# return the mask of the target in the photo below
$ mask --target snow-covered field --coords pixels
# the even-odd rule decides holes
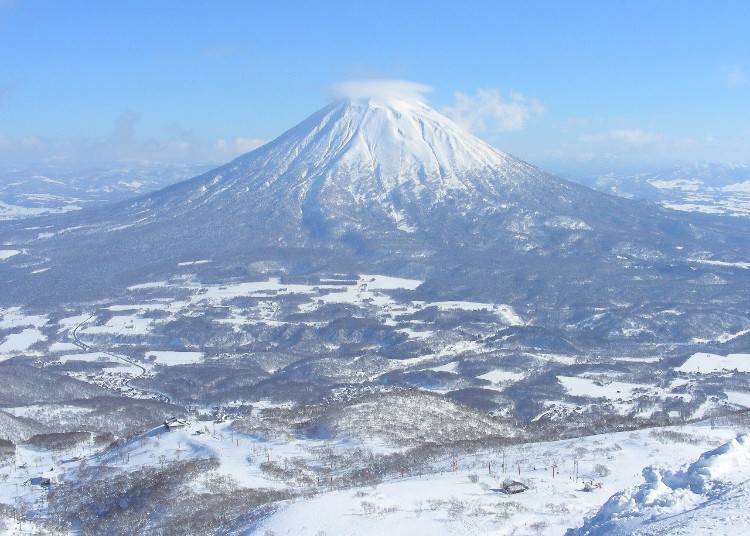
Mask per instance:
[[[745,435],[734,441],[737,428],[702,424],[597,435],[576,439],[488,448],[469,453],[458,448],[451,454],[431,460],[426,470],[406,465],[381,481],[363,486],[344,485],[335,470],[327,477],[315,476],[322,452],[357,453],[358,444],[320,440],[265,440],[236,431],[230,422],[212,423],[191,420],[186,428],[169,431],[161,427],[122,444],[102,451],[89,440],[63,451],[53,452],[29,446],[19,446],[15,462],[0,465],[0,504],[38,504],[45,491],[27,481],[41,475],[59,483],[74,480],[79,468],[101,465],[113,469],[132,471],[176,460],[215,458],[219,465],[189,485],[197,489],[212,475],[230,479],[240,488],[289,489],[306,496],[280,502],[269,517],[244,529],[241,533],[285,535],[446,534],[557,535],[588,522],[578,534],[612,534],[601,528],[628,523],[658,527],[661,522],[674,524],[674,516],[682,515],[686,523],[709,525],[707,518],[690,512],[697,507],[716,512],[727,510],[748,526],[742,500],[748,497],[744,479],[750,477],[750,442]],[[525,483],[530,489],[514,496],[501,491],[508,478]],[[705,450],[710,452],[694,462]]]
[[[689,358],[686,362],[677,369],[682,372],[693,373],[706,373],[736,370],[740,372],[750,372],[750,354],[730,354],[725,356],[707,353],[696,353]]]
[[[305,535],[416,534],[563,534],[566,529],[578,526],[615,492],[640,482],[641,468],[654,463],[676,469],[694,459],[704,450],[732,438],[735,432],[727,429],[713,430],[703,425],[678,429],[696,444],[665,441],[655,432],[648,430],[588,437],[575,440],[525,445],[505,450],[506,469],[502,468],[503,451],[487,451],[446,461],[439,472],[392,479],[376,486],[324,492],[309,500],[291,501],[263,523],[256,532],[263,535],[265,530],[278,535]],[[503,481],[509,478],[525,482],[531,489],[517,495],[508,495],[501,491]],[[600,482],[603,487],[584,492],[586,481]],[[557,465],[556,476],[552,478],[552,465]]]
[[[4,341],[0,345],[0,356],[8,354],[15,354],[26,350],[36,343],[45,340],[46,338],[42,332],[36,328],[27,328],[18,333],[13,333],[6,336]]]
[[[148,351],[146,354],[146,359],[152,361],[157,364],[166,366],[175,365],[193,364],[202,362],[204,356],[203,352],[177,351]]]
[[[689,261],[700,264],[704,264],[723,267],[732,267],[744,269],[750,269],[750,262],[742,261],[728,261],[705,259],[692,259]]]
[[[600,380],[596,380],[582,377],[576,377],[558,376],[558,380],[570,395],[595,398],[604,398],[615,400],[626,398],[631,398],[636,390],[645,388],[642,384],[636,384],[613,381],[604,383]]]
[[[175,314],[191,308],[210,306],[214,307],[225,306],[232,300],[238,298],[264,298],[270,305],[283,296],[295,295],[306,300],[297,306],[300,313],[311,313],[324,306],[333,304],[352,305],[373,310],[378,317],[389,323],[394,323],[397,317],[433,307],[440,310],[485,311],[495,314],[505,325],[521,325],[525,323],[519,314],[506,304],[498,304],[454,301],[450,302],[429,302],[418,300],[400,300],[392,296],[391,291],[413,292],[422,282],[418,280],[371,274],[360,274],[355,281],[339,280],[324,280],[317,284],[283,283],[276,277],[263,281],[216,285],[205,285],[189,277],[169,282],[150,282],[129,287],[133,295],[133,305],[109,306],[111,311],[142,310],[164,310]],[[275,321],[273,306],[258,309],[254,316],[253,311],[230,306],[231,323],[235,325],[252,324],[261,321]],[[167,289],[187,291],[191,294],[187,301],[155,302],[137,302],[138,293],[153,289]],[[137,324],[141,329],[148,329],[132,317],[125,320],[118,320],[118,324],[98,327],[96,331],[101,332],[105,330],[135,333]],[[404,332],[419,338],[427,337],[426,332],[404,326]]]

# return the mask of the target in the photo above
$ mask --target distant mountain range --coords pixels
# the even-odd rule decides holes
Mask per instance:
[[[212,166],[151,162],[118,162],[105,165],[83,167],[71,164],[42,164],[37,166],[0,169],[0,220],[18,219],[79,210],[86,207],[119,201],[159,189],[207,170]]]
[[[614,171],[593,173],[587,172],[573,172],[565,174],[572,179],[604,192],[624,197],[649,200],[675,210],[746,217],[750,217],[750,164],[696,163],[639,172],[630,172]]]

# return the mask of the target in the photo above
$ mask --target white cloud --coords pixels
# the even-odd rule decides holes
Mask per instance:
[[[138,136],[135,128],[138,118],[137,114],[127,111],[117,119],[110,134],[99,138],[72,139],[48,138],[34,136],[18,137],[0,136],[0,164],[19,164],[33,162],[60,162],[89,163],[123,161],[134,161],[196,163],[223,163],[252,150],[263,144],[265,140],[248,137],[205,139],[196,136],[189,131],[178,129],[174,134],[159,138],[152,137],[146,138]]]
[[[596,131],[573,136],[565,134],[561,135],[556,145],[552,145],[534,156],[533,160],[559,163],[564,161],[597,163],[611,165],[628,164],[691,162],[699,160],[721,162],[747,162],[750,151],[750,132],[740,132],[734,135],[716,136],[709,133],[688,135],[679,135],[642,128],[613,128],[608,130]]]
[[[731,66],[726,69],[726,83],[728,87],[734,89],[743,86],[750,85],[750,74],[739,66]]]
[[[237,156],[251,151],[264,144],[265,140],[257,138],[237,137],[229,139],[219,138],[213,144],[213,154],[218,157],[224,156],[227,158],[233,158]],[[220,160],[223,158],[217,158]]]
[[[394,99],[424,101],[424,94],[431,91],[432,87],[419,83],[405,80],[387,79],[365,79],[363,80],[349,80],[338,82],[332,86],[332,92],[335,98],[352,99],[356,100],[365,99],[376,99],[389,100]]]
[[[529,98],[518,92],[511,92],[507,98],[503,97],[498,89],[478,89],[474,95],[469,95],[459,92],[455,93],[455,104],[443,108],[443,113],[469,130],[478,133],[490,133],[510,131],[522,129],[532,117],[541,115],[544,111],[544,107],[538,100]]]
[[[614,129],[599,133],[581,135],[580,140],[586,143],[600,143],[613,142],[631,145],[647,145],[657,143],[665,139],[662,135],[656,132],[636,128],[634,129]]]

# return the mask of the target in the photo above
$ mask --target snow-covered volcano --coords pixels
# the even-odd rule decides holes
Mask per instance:
[[[248,206],[272,219],[283,215],[283,223],[295,222],[316,235],[324,231],[338,235],[353,230],[362,230],[373,217],[379,226],[389,221],[404,232],[420,228],[424,214],[439,205],[449,203],[464,212],[483,213],[508,197],[509,191],[539,186],[539,180],[552,180],[532,166],[496,149],[472,135],[416,97],[382,95],[343,98],[322,109],[269,143],[198,179],[143,200],[138,206],[144,209],[169,205],[171,216],[204,206],[241,211]]]
[[[40,284],[50,289],[43,298],[60,294],[79,296],[84,289],[93,295],[149,278],[171,277],[180,266],[198,266],[213,277],[258,275],[255,266],[271,267],[283,274],[384,273],[426,280],[425,289],[451,297],[475,296],[507,303],[511,294],[521,300],[566,300],[579,294],[579,286],[625,300],[632,291],[632,265],[652,272],[640,281],[659,281],[661,272],[694,256],[738,257],[741,246],[717,227],[696,227],[688,216],[612,196],[554,177],[485,143],[427,105],[417,93],[379,91],[348,93],[265,145],[203,175],[119,205],[51,218],[37,223],[10,224],[3,230],[14,250],[25,252],[2,264],[10,301],[24,298]],[[676,281],[657,292],[682,292]],[[182,264],[195,260],[211,260],[200,265]]]
[[[358,204],[386,199],[397,195],[408,199],[437,201],[460,192],[470,195],[480,192],[495,194],[511,181],[518,181],[519,174],[530,173],[531,167],[497,150],[463,130],[450,120],[420,101],[370,98],[338,101],[315,114],[268,145],[240,160],[242,164],[248,166],[249,176],[265,176],[264,184],[271,186],[276,182],[309,195],[315,184],[322,192],[337,191],[345,194]]]

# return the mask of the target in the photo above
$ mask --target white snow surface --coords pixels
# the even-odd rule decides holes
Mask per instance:
[[[42,327],[47,324],[47,315],[29,315],[23,312],[22,308],[16,307],[5,309],[0,308],[0,329],[8,329],[20,327]]]
[[[682,525],[679,520],[682,514],[698,510],[708,503],[720,502],[734,484],[745,485],[750,475],[750,435],[742,434],[717,448],[702,454],[697,461],[677,471],[650,466],[643,469],[644,483],[613,495],[592,518],[588,519],[580,529],[568,531],[568,536],[600,536],[618,534],[651,533],[666,534],[662,529],[653,531],[648,527],[666,519],[672,527],[669,533],[698,534],[687,527],[695,526],[695,517],[690,515]],[[717,534],[717,525],[711,524],[703,534]],[[750,518],[746,514],[741,518],[745,528],[750,527]],[[740,528],[725,520],[724,528],[736,530]]]
[[[505,304],[498,304],[462,301],[441,301],[439,302],[425,302],[425,306],[434,306],[441,310],[489,311],[495,314],[501,318],[507,325],[525,325],[525,321],[509,306]]]
[[[736,370],[740,372],[750,372],[750,354],[729,354],[725,356],[716,354],[699,352],[692,355],[687,361],[677,368],[678,372],[693,373],[707,373]]]
[[[79,349],[79,347],[72,343],[66,342],[62,342],[58,341],[53,343],[49,346],[48,351],[52,353],[56,353],[70,351],[74,351]]]
[[[748,461],[747,438],[737,438],[733,428],[695,424],[670,428],[692,441],[676,442],[660,436],[661,428],[605,434],[575,439],[509,446],[505,449],[489,448],[434,460],[425,474],[412,474],[409,464],[404,475],[394,474],[375,485],[341,489],[321,481],[311,486],[315,493],[279,503],[269,517],[237,533],[312,536],[320,534],[353,535],[481,535],[488,534],[525,536],[562,534],[567,528],[579,526],[599,509],[607,497],[639,484],[642,466],[669,466],[661,472],[661,482],[679,482],[696,496],[721,493],[724,483],[743,477]],[[296,485],[263,470],[263,462],[272,461],[282,465],[294,459],[316,460],[322,447],[358,454],[360,448],[382,451],[382,445],[293,438],[269,440],[237,432],[229,422],[219,423],[191,421],[185,429],[169,432],[160,427],[104,451],[90,442],[63,452],[44,451],[22,444],[18,445],[16,463],[0,463],[0,503],[11,504],[17,501],[30,504],[39,499],[43,490],[22,485],[29,477],[40,475],[39,467],[55,467],[55,471],[41,474],[58,479],[74,479],[80,465],[100,465],[129,471],[158,464],[162,460],[217,458],[218,467],[188,484],[197,491],[212,474],[227,477],[242,487],[281,489]],[[530,490],[520,495],[505,495],[497,490],[505,478],[518,479],[530,485]],[[36,415],[47,410],[45,405],[11,408],[13,415]],[[583,480],[601,480],[602,488],[589,493],[583,491]],[[746,495],[731,503],[733,515],[746,511]],[[74,417],[79,408],[61,409],[49,419]],[[604,463],[611,472],[605,477],[596,476],[596,465]],[[573,478],[573,453],[579,462],[580,479]],[[683,471],[678,469],[709,449],[713,449]],[[559,470],[553,479],[551,466],[555,462]],[[505,457],[508,465],[504,470],[500,464]],[[729,441],[729,447],[714,448]],[[691,499],[686,493],[674,496]]]
[[[727,397],[728,402],[735,405],[746,408],[750,408],[750,392],[734,391],[728,390],[724,393],[728,396]]]
[[[202,362],[204,356],[203,352],[189,351],[148,351],[146,354],[146,359],[153,358],[154,362],[158,364],[167,366],[193,364]]]
[[[496,369],[478,376],[476,378],[488,380],[494,384],[499,384],[505,382],[514,382],[524,378],[526,374],[504,370]]]
[[[188,261],[178,262],[178,266],[191,266],[205,264],[211,263],[212,261],[208,259],[202,259],[200,260]]]
[[[710,265],[724,267],[734,267],[744,269],[750,269],[750,262],[742,261],[728,261],[705,259],[689,259],[690,263],[691,262]]]
[[[596,380],[583,377],[563,376],[557,376],[558,380],[570,395],[597,398],[615,399],[632,397],[634,390],[643,388],[643,385],[614,381],[605,382],[600,380]]]
[[[417,99],[391,95],[378,95],[373,97],[360,97],[343,99],[322,110],[267,146],[255,151],[262,161],[276,163],[274,174],[281,176],[304,160],[309,175],[323,174],[324,187],[343,182],[337,179],[347,177],[345,184],[353,199],[386,198],[393,191],[408,192],[416,197],[423,192],[438,199],[443,197],[451,190],[469,190],[473,186],[462,177],[469,170],[506,169],[508,165],[517,165],[518,161],[468,133],[452,121]],[[271,182],[277,178],[272,176],[266,179]]]
[[[148,318],[143,318],[135,314],[129,315],[112,316],[106,323],[100,325],[88,325],[84,331],[88,335],[102,334],[109,335],[128,335],[132,336],[143,335],[150,333],[153,320]]]
[[[101,362],[116,361],[113,357],[103,352],[87,352],[83,353],[77,353],[61,355],[56,358],[57,362],[65,364],[71,361],[96,362]]]
[[[46,340],[46,336],[37,328],[31,327],[32,328],[27,328],[18,333],[13,333],[7,336],[4,341],[0,344],[0,356],[22,352],[29,349],[34,343],[41,341]]]
[[[273,534],[277,536],[314,536],[320,534],[334,534],[343,536],[387,534],[391,536],[420,534],[441,535],[561,535],[567,528],[581,525],[586,516],[596,512],[607,496],[638,483],[642,466],[649,464],[665,464],[676,469],[696,457],[718,438],[725,442],[736,434],[726,429],[710,439],[706,436],[720,431],[700,426],[687,426],[679,429],[695,437],[702,446],[661,441],[648,430],[600,435],[577,439],[524,445],[507,449],[505,455],[510,468],[503,471],[501,467],[502,453],[496,449],[457,457],[454,467],[448,459],[443,468],[428,474],[396,477],[374,486],[324,492],[310,498],[289,501],[273,515],[251,530],[253,534]],[[530,485],[530,490],[519,495],[506,495],[497,490],[505,478],[518,479]],[[577,448],[582,455],[580,479],[571,478],[572,457]],[[583,491],[583,480],[599,480],[603,487],[592,492]],[[597,463],[604,463],[612,472],[606,477],[597,477],[593,469]],[[553,462],[558,464],[558,475],[552,479],[550,466]],[[719,466],[708,463],[713,474],[721,473]],[[521,475],[516,474],[520,459]]]

